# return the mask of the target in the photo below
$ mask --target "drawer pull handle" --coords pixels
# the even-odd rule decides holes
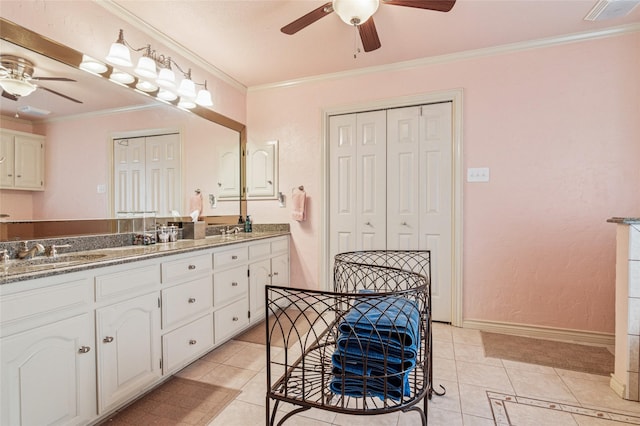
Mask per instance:
[[[237,282],[233,282],[230,284],[234,287],[238,286],[238,283]]]
[[[113,342],[114,338],[115,337],[109,336],[108,336],[103,339],[104,344],[105,343],[109,343]]]
[[[274,272],[273,275],[276,276],[278,275],[278,272]]]
[[[238,256],[236,255],[232,255],[232,260],[237,260],[238,258]]]
[[[194,339],[190,339],[189,341],[189,345],[194,345],[198,342]]]
[[[187,302],[191,304],[196,302],[196,299],[194,298],[189,298],[188,300],[189,301]]]
[[[236,316],[235,315],[232,319],[232,321],[237,321],[240,319]]]
[[[91,348],[88,346],[81,346],[78,351],[80,353],[87,353],[89,352]]]
[[[196,265],[190,264],[189,266],[188,264],[188,269],[191,270],[196,269]]]

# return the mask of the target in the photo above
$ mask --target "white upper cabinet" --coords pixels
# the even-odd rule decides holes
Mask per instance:
[[[44,150],[45,138],[42,136],[0,129],[0,188],[10,189],[31,190],[44,190]]]

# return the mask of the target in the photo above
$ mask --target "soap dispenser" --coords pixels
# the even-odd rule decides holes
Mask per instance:
[[[252,231],[252,223],[251,219],[249,215],[247,215],[244,225],[244,229],[245,233],[253,232]]]

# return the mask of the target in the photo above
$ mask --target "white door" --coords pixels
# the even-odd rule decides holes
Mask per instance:
[[[15,135],[15,187],[26,189],[43,189],[44,185],[44,177],[43,173],[44,167],[44,144],[42,138],[30,137],[29,136]]]
[[[10,188],[14,186],[14,176],[15,172],[14,168],[15,162],[14,139],[14,135],[1,132],[0,137],[0,187]]]
[[[150,211],[155,211],[158,216],[165,217],[171,216],[171,210],[182,211],[181,188],[181,159],[180,134],[168,134],[166,135],[150,136],[145,138],[145,149],[146,159],[145,163],[146,197],[145,210]]]
[[[453,157],[452,120],[452,102],[448,102],[421,106],[420,122],[420,160],[419,197],[420,223],[419,248],[431,250],[431,266],[432,318],[437,321],[451,322],[453,265],[452,260],[453,214],[452,210],[453,202],[452,162]]]
[[[420,225],[418,199],[419,189],[419,146],[420,106],[387,110],[387,117],[387,174],[387,248],[402,250],[418,249],[419,223]]]
[[[74,425],[85,424],[96,415],[96,395],[94,338],[93,319],[88,313],[27,331],[0,340],[1,355],[0,382],[2,398],[2,405],[0,411],[0,425],[36,425],[65,424]]]
[[[256,198],[265,197],[274,197],[276,188],[275,163],[277,160],[277,142],[272,141],[261,144],[248,144],[246,153],[247,193],[247,197],[252,197]]]
[[[126,139],[114,140],[114,209],[115,213],[122,212],[145,211],[145,206],[144,193],[146,184],[145,179],[145,166],[146,158],[144,138]]]
[[[96,334],[98,367],[99,413],[103,413],[124,400],[138,393],[140,389],[156,381],[161,375],[161,351],[159,294],[152,293],[96,310]]]
[[[336,253],[358,250],[384,249],[386,245],[386,164],[385,156],[386,136],[386,112],[382,110],[363,113],[334,116],[330,118],[330,147],[331,165],[330,188],[330,221],[331,225],[330,252],[331,260]]]

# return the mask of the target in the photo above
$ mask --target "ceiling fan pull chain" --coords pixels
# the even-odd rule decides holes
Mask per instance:
[[[357,24],[354,23],[353,25],[354,31],[354,53],[353,55],[354,59],[357,59],[357,54],[361,53],[360,52],[360,50],[358,46],[358,31]]]

